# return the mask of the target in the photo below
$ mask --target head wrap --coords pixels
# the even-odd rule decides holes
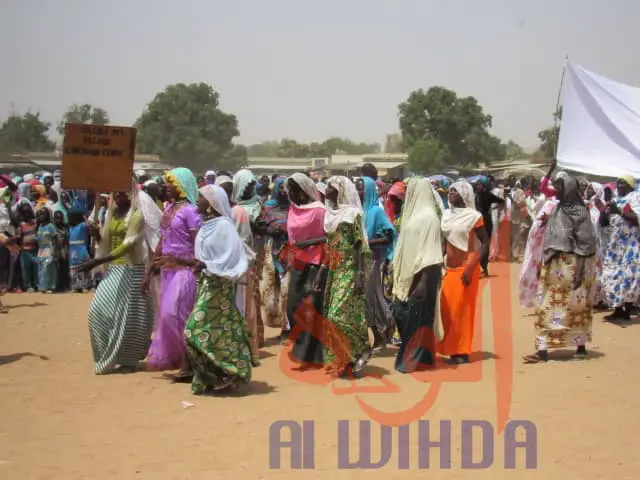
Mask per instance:
[[[265,202],[265,207],[270,207],[277,206],[280,202],[280,189],[282,185],[285,181],[287,177],[278,177],[275,181],[272,188],[271,194],[271,198]]]
[[[324,229],[324,217],[326,213],[326,208],[319,200],[320,196],[315,184],[309,177],[301,173],[294,173],[289,177],[288,182],[294,182],[309,198],[309,203],[298,205],[290,201],[287,223],[287,229],[290,242],[295,243],[302,240],[317,238],[321,237],[326,233]]]
[[[636,186],[636,181],[633,176],[629,175],[625,175],[618,178],[630,187],[630,188],[635,190]]]
[[[195,257],[206,265],[206,273],[225,278],[232,281],[237,281],[247,271],[249,264],[246,247],[235,227],[231,218],[231,210],[226,192],[220,186],[208,185],[200,189],[201,194],[208,200],[211,205],[221,216],[212,219],[204,222],[196,237],[195,244]]]
[[[178,188],[180,194],[184,196],[190,203],[195,204],[198,198],[198,188],[196,179],[191,170],[183,167],[175,168],[165,174],[168,181]]]
[[[323,182],[318,182],[317,181],[316,186],[321,195],[326,195],[326,193],[327,185]]]
[[[333,176],[326,183],[338,191],[337,202],[337,206],[334,207],[328,199],[325,203],[327,209],[325,217],[325,229],[327,233],[332,233],[336,231],[341,223],[346,223],[352,224],[359,218],[358,227],[360,234],[362,243],[366,244],[367,240],[365,231],[364,220],[364,214],[359,196],[356,187],[347,177],[341,176]]]
[[[405,303],[408,299],[414,276],[426,267],[443,263],[439,209],[435,199],[435,193],[429,181],[419,177],[414,177],[408,182],[405,202],[398,241],[395,251],[393,262],[393,294]]]
[[[221,187],[214,185],[207,185],[200,188],[199,191],[207,200],[211,206],[218,214],[226,217],[232,219],[231,209],[227,194]]]
[[[596,248],[596,238],[595,229],[589,212],[578,192],[579,185],[576,178],[563,172],[555,178],[563,183],[562,192],[555,192],[559,202],[547,222],[544,239],[544,262],[548,263],[558,252],[571,253],[585,257],[594,256]]]
[[[255,185],[248,199],[242,199],[244,193],[246,189],[252,182],[256,182],[255,178],[251,171],[247,169],[242,169],[235,174],[233,178],[233,190],[232,197],[235,204],[240,205],[246,212],[249,217],[250,222],[254,223],[259,216],[261,211],[260,199],[256,192]]]
[[[216,178],[215,185],[220,186],[224,185],[226,183],[233,183],[233,181],[231,177],[224,175],[220,176],[219,176]]]
[[[393,201],[392,197],[395,197],[403,201],[404,199],[407,186],[403,181],[397,181],[392,185],[387,193],[387,197],[384,203],[384,210],[391,222],[395,222],[400,213],[395,211],[395,205]]]
[[[374,180],[368,177],[362,178],[364,188],[363,203],[363,207],[365,219],[366,233],[369,240],[383,236],[387,232],[391,232],[395,238],[395,228],[379,204],[376,184]],[[393,253],[393,247],[388,245],[383,246],[377,246],[376,250],[380,252],[384,258],[390,259]]]
[[[473,191],[473,187],[465,180],[460,180],[451,185],[450,190],[455,190],[461,197],[465,206],[463,207],[455,207],[449,202],[449,209],[445,210],[443,214],[441,224],[442,232],[446,240],[456,248],[467,253],[469,245],[469,235],[482,215],[475,208],[475,197]]]

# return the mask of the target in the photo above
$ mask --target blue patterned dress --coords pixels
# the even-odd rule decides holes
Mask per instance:
[[[621,307],[626,303],[636,303],[640,297],[640,227],[635,226],[619,215],[610,215],[610,238],[604,262],[601,282],[604,288],[607,303],[611,307]],[[622,198],[615,200],[618,206],[622,211],[627,204],[640,218],[640,192],[632,192]]]

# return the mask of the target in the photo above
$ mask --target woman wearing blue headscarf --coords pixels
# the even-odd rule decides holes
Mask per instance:
[[[161,283],[160,298],[153,338],[147,360],[148,366],[154,370],[181,369],[180,378],[190,378],[188,357],[183,337],[185,323],[193,309],[197,287],[197,279],[192,269],[182,263],[194,260],[194,244],[197,233],[201,226],[201,219],[196,204],[199,196],[196,179],[190,170],[185,168],[175,168],[165,174],[166,191],[169,201],[160,221],[160,240],[157,247],[152,269],[161,268]],[[152,272],[148,271],[147,280]]]
[[[395,228],[380,205],[375,181],[368,177],[363,177],[357,181],[356,185],[363,205],[365,225],[368,243],[373,256],[373,262],[369,272],[365,289],[365,295],[367,300],[365,304],[367,321],[374,334],[376,346],[384,345],[390,341],[394,331],[395,324],[389,303],[385,297],[383,285],[383,277],[393,256],[393,251],[396,235]]]

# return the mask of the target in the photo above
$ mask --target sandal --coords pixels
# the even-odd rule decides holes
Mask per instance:
[[[523,355],[522,360],[524,364],[535,364],[548,361],[548,353],[545,351],[540,351],[534,354]]]

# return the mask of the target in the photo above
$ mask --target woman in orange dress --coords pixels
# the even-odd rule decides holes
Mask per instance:
[[[468,363],[472,352],[476,303],[479,288],[480,270],[480,258],[488,253],[489,239],[484,226],[482,215],[475,208],[475,198],[472,185],[465,181],[460,181],[451,185],[449,193],[449,209],[444,212],[441,223],[446,255],[445,264],[446,269],[441,290],[441,316],[444,333],[441,345],[441,353],[450,357],[449,362],[453,364]]]

